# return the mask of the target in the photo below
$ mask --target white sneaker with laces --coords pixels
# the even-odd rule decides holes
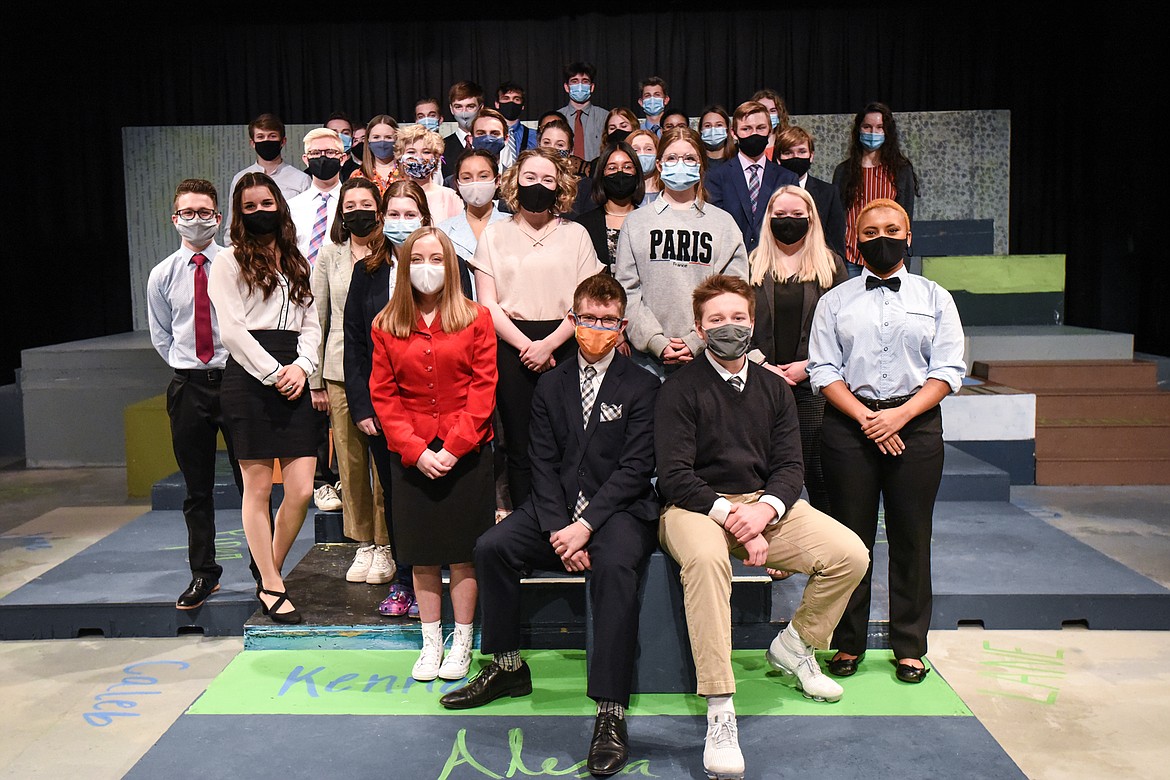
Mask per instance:
[[[703,754],[704,768],[710,780],[742,780],[745,769],[743,756],[739,747],[736,717],[734,713],[722,713],[709,718]]]
[[[338,495],[336,488],[332,485],[326,484],[316,489],[313,494],[315,506],[322,511],[337,511],[342,509],[342,502]]]
[[[364,581],[369,584],[384,584],[392,581],[396,573],[396,565],[391,556],[391,548],[387,545],[379,545],[374,547],[371,561]]]
[[[464,635],[457,631],[453,635],[450,652],[446,656],[437,675],[442,679],[451,681],[463,679],[468,673],[471,661],[473,636],[469,633]]]
[[[346,574],[346,580],[349,582],[366,582],[374,559],[376,547],[372,544],[358,547],[353,561]]]
[[[443,646],[441,632],[437,638],[430,636],[424,631],[423,636],[423,646],[419,656],[412,669],[411,675],[414,680],[421,682],[428,682],[433,680],[437,677],[443,661]]]
[[[768,661],[776,669],[786,674],[796,676],[797,686],[806,698],[824,702],[838,702],[844,693],[842,686],[823,674],[816,659],[814,649],[806,644],[798,637],[790,640],[787,629],[778,634],[771,643],[766,655]],[[793,649],[792,644],[800,644],[800,649]]]

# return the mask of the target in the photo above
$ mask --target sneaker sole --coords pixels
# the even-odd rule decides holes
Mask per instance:
[[[770,651],[766,651],[766,657],[771,666],[786,677],[792,678],[796,689],[806,698],[815,701],[825,703],[834,703],[839,702],[843,694],[833,698],[818,696],[809,693],[804,689],[799,677],[780,662]]]
[[[347,573],[345,579],[347,582],[354,583],[368,583],[368,574],[363,574],[359,576],[352,576]]]
[[[744,772],[713,772],[705,768],[704,770],[706,775],[709,780],[743,780],[744,776]]]
[[[372,575],[368,575],[362,580],[357,581],[363,581],[368,584],[385,584],[392,581],[396,572],[391,572],[384,576]]]
[[[181,606],[176,601],[175,607],[177,610],[184,611],[188,611],[200,608],[202,606],[206,603],[206,596],[205,599],[196,604],[188,606]],[[220,590],[220,586],[218,583],[208,595],[208,597],[212,594]]]
[[[457,681],[465,679],[467,675],[470,670],[470,663],[466,669],[458,676],[453,677],[453,676],[444,675],[441,671],[437,676],[440,680],[441,679],[448,681]]]
[[[429,677],[416,675],[412,669],[411,678],[418,682],[430,682],[438,678],[437,672],[433,675]]]

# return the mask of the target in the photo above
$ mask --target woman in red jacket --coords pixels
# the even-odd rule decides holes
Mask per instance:
[[[375,320],[372,335],[374,347],[370,385],[371,399],[390,450],[400,457],[391,459],[391,498],[396,550],[399,560],[413,565],[414,587],[422,623],[423,648],[411,674],[417,680],[457,680],[467,675],[472,649],[472,625],[477,595],[472,549],[478,536],[492,525],[495,505],[492,455],[486,446],[493,436],[491,422],[497,381],[495,332],[489,311],[463,296],[456,252],[449,238],[435,227],[423,227],[413,233],[400,248],[396,287],[388,303]],[[448,564],[455,629],[451,649],[444,661],[441,613],[441,567]]]

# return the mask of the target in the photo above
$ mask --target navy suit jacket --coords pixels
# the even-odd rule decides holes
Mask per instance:
[[[709,202],[731,214],[742,233],[746,250],[750,253],[758,245],[761,228],[764,223],[767,202],[773,193],[783,185],[798,185],[798,177],[775,162],[762,156],[763,172],[757,211],[753,216],[744,170],[737,155],[710,172],[706,180]]]
[[[838,188],[829,183],[809,175],[806,180],[806,190],[812,196],[820,218],[826,242],[833,251],[843,259],[845,255],[845,213]]]
[[[579,491],[590,501],[582,517],[596,531],[613,515],[623,511],[646,523],[656,522],[660,508],[651,480],[655,473],[654,438],[654,405],[660,385],[658,378],[616,353],[597,393],[587,427],[583,425],[579,371],[577,355],[540,376],[533,398],[529,453],[532,469],[531,510],[543,531],[554,532],[570,524]],[[602,406],[607,406],[609,420],[602,421]]]

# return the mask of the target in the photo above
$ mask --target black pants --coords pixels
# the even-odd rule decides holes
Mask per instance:
[[[170,418],[173,450],[186,485],[186,494],[183,511],[188,531],[189,564],[193,575],[218,581],[223,571],[215,559],[215,522],[214,493],[217,432],[223,432],[237,487],[243,492],[241,472],[233,452],[231,436],[225,426],[220,404],[220,379],[222,372],[193,371],[176,373],[167,390],[167,410]]]
[[[531,491],[531,467],[528,453],[532,398],[540,374],[527,369],[521,361],[519,351],[500,338],[497,347],[498,382],[497,387],[497,406],[503,426],[511,506],[517,507],[526,501]],[[562,321],[512,321],[531,340],[540,340],[555,331]],[[574,358],[577,343],[571,338],[553,353],[557,365]]]
[[[890,644],[896,658],[920,658],[926,654],[932,606],[930,546],[934,503],[941,480],[943,464],[942,417],[938,406],[910,421],[899,434],[907,449],[899,456],[884,455],[861,431],[859,424],[830,405],[826,407],[822,428],[822,465],[835,519],[858,534],[871,553],[871,565],[852,595],[834,634],[834,644],[839,651],[855,656],[865,651],[870,610],[873,548],[876,540],[879,498],[883,500],[889,556]]]
[[[831,503],[826,489],[821,460],[821,430],[826,402],[823,396],[812,392],[807,381],[791,388],[797,407],[804,463],[805,483],[809,498],[809,503],[815,508],[832,516]]]
[[[412,567],[397,560],[398,555],[394,532],[391,485],[392,475],[391,460],[400,456],[388,449],[384,435],[379,434],[375,436],[368,436],[369,450],[382,488],[386,519],[388,540],[396,560],[397,572],[396,579],[398,584],[413,589]]]
[[[587,696],[595,700],[611,700],[628,707],[632,682],[639,610],[636,590],[646,562],[657,545],[657,523],[641,521],[622,511],[609,518],[591,537],[586,547],[590,555],[592,570],[588,574],[594,621],[594,645],[589,661]],[[520,581],[522,572],[533,569],[565,571],[549,540],[549,534],[541,530],[533,514],[531,503],[524,504],[481,536],[475,548],[475,565],[482,619],[481,651],[490,654],[520,649]]]

